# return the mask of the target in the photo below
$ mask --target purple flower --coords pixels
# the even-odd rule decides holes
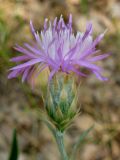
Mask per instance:
[[[67,73],[74,72],[79,75],[82,76],[87,76],[85,73],[81,72],[81,68],[84,68],[90,71],[95,74],[98,79],[103,80],[103,81],[108,79],[104,77],[101,74],[101,73],[103,69],[95,64],[95,62],[99,61],[109,56],[109,53],[103,54],[98,54],[100,50],[96,50],[96,45],[103,39],[104,35],[104,33],[99,35],[95,40],[93,40],[92,33],[92,24],[88,23],[86,27],[86,32],[82,33],[78,31],[75,35],[72,30],[72,14],[71,16],[70,14],[68,23],[66,25],[61,15],[61,17],[58,21],[56,17],[53,23],[52,23],[46,19],[45,20],[44,24],[44,28],[40,33],[36,32],[33,26],[32,21],[30,21],[30,25],[31,31],[34,37],[34,42],[33,40],[31,44],[25,42],[23,47],[18,45],[17,44],[15,48],[18,52],[22,53],[22,55],[12,58],[11,61],[21,63],[14,67],[10,69],[10,74],[9,72],[8,78],[13,78],[22,75],[22,81],[28,80],[29,81],[32,75],[33,77],[33,74],[36,78],[45,68],[49,68],[50,71],[49,80],[51,80],[55,73],[59,71]]]

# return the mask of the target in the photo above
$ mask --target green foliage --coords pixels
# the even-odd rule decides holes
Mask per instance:
[[[17,160],[18,158],[18,148],[17,135],[16,130],[14,130],[13,133],[12,143],[11,148],[10,155],[8,160]]]
[[[88,4],[88,0],[81,0],[80,7],[82,12],[86,14],[88,13],[89,8]]]
[[[14,18],[14,23],[15,21],[18,23],[15,23],[19,25],[17,26],[13,24],[13,27],[11,24],[11,28],[8,24],[8,21],[4,18],[6,18],[4,15],[4,10],[0,10],[0,72],[4,72],[4,70],[7,70],[5,69],[10,67],[7,67],[12,65],[9,63],[9,58],[11,57],[12,53],[12,46],[11,48],[12,43],[11,43],[13,40],[15,36],[16,33],[17,35],[16,31],[17,33],[19,29],[20,31],[21,29],[24,25],[24,23],[23,19],[19,16],[15,15]],[[17,31],[16,29],[17,27]],[[11,23],[12,25],[12,22]]]
[[[7,46],[6,48],[7,44],[9,35],[9,31],[5,22],[0,18],[0,56],[1,56],[5,59],[9,58],[8,57],[7,50]]]

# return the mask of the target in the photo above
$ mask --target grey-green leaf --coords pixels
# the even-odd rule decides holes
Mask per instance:
[[[47,121],[48,120],[43,119],[42,120],[47,126],[49,130],[50,130],[54,137],[56,136],[56,134],[55,130],[52,125],[52,124]]]
[[[72,157],[71,155],[71,160],[74,160],[76,155],[76,153],[81,143],[82,143],[89,133],[94,127],[94,125],[93,125],[81,134],[73,148]]]

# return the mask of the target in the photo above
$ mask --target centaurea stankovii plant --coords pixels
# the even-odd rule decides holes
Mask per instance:
[[[99,42],[103,39],[105,32],[101,34],[95,39],[93,39],[92,32],[93,32],[92,25],[90,22],[87,24],[85,32],[80,32],[74,33],[72,27],[72,15],[70,14],[68,23],[66,24],[61,16],[58,21],[56,17],[53,22],[49,21],[45,18],[44,27],[40,33],[35,31],[31,20],[30,23],[30,28],[33,35],[34,39],[31,43],[26,43],[22,46],[16,45],[15,49],[22,54],[21,55],[11,58],[11,61],[18,63],[18,65],[10,69],[10,74],[9,72],[8,78],[14,78],[22,74],[22,82],[26,80],[26,81],[31,82],[31,76],[33,80],[31,85],[34,85],[34,80],[41,72],[47,68],[49,69],[49,79],[48,90],[45,102],[45,107],[48,118],[48,121],[44,120],[44,121],[52,132],[56,140],[61,154],[61,158],[64,160],[68,160],[69,158],[66,153],[64,147],[63,138],[63,134],[70,124],[72,119],[78,114],[78,110],[76,107],[76,96],[77,98],[76,86],[73,75],[84,76],[82,77],[87,77],[90,72],[96,75],[97,79],[104,81],[108,79],[102,76],[102,68],[95,63],[107,57],[111,54],[109,53],[100,54],[100,50],[98,50],[96,46],[97,46]],[[84,69],[90,71],[88,72],[84,72]],[[72,159],[76,158],[72,156]]]

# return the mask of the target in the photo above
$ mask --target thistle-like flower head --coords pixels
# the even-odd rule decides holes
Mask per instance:
[[[96,65],[95,62],[96,62],[105,58],[109,56],[109,53],[102,54],[98,54],[100,50],[96,50],[96,45],[101,41],[104,36],[104,33],[99,35],[95,40],[93,40],[92,33],[92,24],[88,23],[86,27],[86,31],[83,33],[79,32],[79,31],[75,34],[72,29],[72,14],[71,16],[70,14],[68,23],[66,25],[61,15],[61,17],[58,21],[56,17],[53,22],[53,23],[47,19],[45,19],[44,26],[43,30],[40,33],[36,32],[33,26],[32,21],[30,21],[30,25],[31,31],[34,37],[34,41],[31,42],[33,43],[24,43],[23,47],[18,45],[17,44],[15,48],[18,52],[22,53],[22,55],[12,58],[11,61],[20,63],[18,65],[10,69],[11,72],[9,73],[8,78],[13,78],[22,75],[22,81],[28,80],[28,82],[30,78],[33,74],[36,78],[45,68],[49,68],[50,72],[49,79],[50,81],[54,75],[55,74],[60,71],[60,72],[64,72],[68,74],[72,72],[74,72],[79,75],[82,76],[86,76],[86,74],[81,71],[81,68],[84,68],[95,74],[98,79],[102,80],[106,80],[108,78],[103,77],[101,74],[102,68]]]

